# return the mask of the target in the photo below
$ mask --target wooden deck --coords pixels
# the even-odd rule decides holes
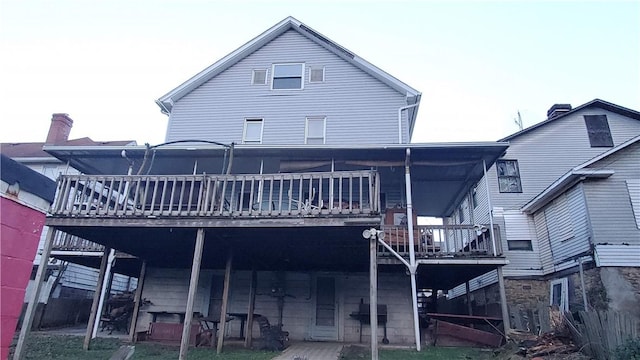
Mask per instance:
[[[378,175],[375,171],[347,171],[342,172],[287,173],[283,174],[209,175],[138,175],[120,176],[64,175],[59,179],[57,197],[50,212],[52,217],[118,218],[183,218],[187,217],[226,218],[270,218],[291,217],[364,216],[380,214],[380,191]]]

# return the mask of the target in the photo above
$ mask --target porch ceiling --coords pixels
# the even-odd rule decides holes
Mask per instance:
[[[328,271],[368,271],[369,262],[368,243],[361,235],[365,227],[352,227],[284,228],[206,228],[202,262],[202,269],[220,269],[224,268],[229,250],[233,252],[233,269],[251,270]],[[196,229],[190,228],[124,227],[126,228],[66,227],[60,229],[68,233],[117,249],[146,260],[148,264],[155,267],[178,268],[190,268],[192,263],[196,234]]]
[[[483,161],[490,167],[508,148],[507,143],[483,142],[473,143],[397,144],[373,146],[271,146],[235,145],[232,173],[279,173],[293,162],[300,166],[306,162],[309,170],[324,166],[325,171],[333,159],[337,170],[374,168],[385,173],[381,181],[391,181],[400,185],[404,182],[404,167],[407,148],[411,151],[411,172],[414,207],[419,216],[448,217],[462,198],[483,177]],[[44,150],[86,174],[127,174],[129,165],[133,164],[133,174],[190,174],[194,173],[221,174],[224,170],[229,151],[224,148],[210,144],[192,143],[193,144],[169,145],[155,148],[149,153],[144,169],[139,170],[144,161],[145,147],[140,146],[126,147],[79,147],[45,146]],[[126,159],[121,152],[126,148]]]

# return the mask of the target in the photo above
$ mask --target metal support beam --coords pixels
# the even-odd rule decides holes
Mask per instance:
[[[189,343],[192,318],[193,318],[193,304],[195,299],[200,271],[201,260],[204,243],[204,228],[198,228],[196,237],[190,282],[186,307],[179,355],[179,359],[182,360],[186,359]]]
[[[487,203],[489,210],[489,220],[490,226],[489,230],[493,248],[493,257],[497,256],[496,238],[495,235],[493,219],[493,210],[491,202],[491,195],[489,186],[488,182],[486,162],[487,161],[483,160],[483,168],[487,198]]]
[[[103,312],[103,310],[105,299],[110,293],[111,283],[113,278],[112,275],[112,268],[114,264],[115,258],[115,249],[111,249],[108,253],[108,257],[106,270],[105,275],[103,279],[103,283],[101,288],[99,301],[96,314],[97,315],[93,323],[93,327],[91,335],[91,339],[96,338],[101,316]],[[105,254],[107,254],[106,249],[105,250]]]
[[[378,360],[377,328],[378,327],[377,306],[377,235],[373,234],[369,239],[370,247],[370,316],[371,338],[371,360]]]
[[[34,282],[34,286],[23,320],[20,333],[13,357],[14,360],[22,359],[24,356],[25,342],[33,324],[34,317],[42,288],[43,281],[46,271],[52,247],[54,237],[57,231],[55,228],[49,228],[46,236],[43,250]]]
[[[470,285],[469,281],[467,281],[465,282],[466,294],[466,298],[468,310],[468,315],[472,316],[473,314],[471,300],[471,296]]]
[[[138,319],[142,292],[146,273],[146,262],[147,261],[143,260],[141,267],[140,273],[138,279],[136,291],[134,301],[134,307],[130,326],[129,333],[129,341],[133,343],[137,341],[136,331],[137,319]]]
[[[412,295],[412,302],[414,326],[414,333],[417,351],[421,351],[421,340],[418,310],[417,295],[416,272],[417,267],[416,263],[414,231],[412,197],[412,192],[410,168],[410,149],[406,148],[405,167],[405,183],[407,202],[407,215],[408,233],[410,262],[410,271]]]
[[[502,315],[504,328],[504,332],[505,336],[508,335],[508,331],[509,331],[511,327],[510,323],[510,319],[508,311],[506,295],[504,280],[502,267],[498,267],[497,270],[499,289]]]
[[[226,263],[224,284],[223,291],[223,295],[218,333],[217,350],[216,350],[218,355],[222,352],[224,341],[224,333],[226,326],[226,321],[228,301],[229,296],[230,282],[231,273],[232,267],[233,253],[231,249],[229,249],[228,257]]]
[[[91,310],[84,341],[83,344],[83,350],[89,350],[90,344],[92,337],[93,329],[93,325],[97,319],[99,319],[98,311],[98,307],[101,294],[104,286],[104,282],[108,260],[109,255],[111,248],[105,247],[102,258],[97,282],[96,283],[96,287],[93,298]]]
[[[257,283],[257,274],[256,270],[252,270],[251,282],[249,292],[249,305],[247,315],[247,320],[245,328],[245,340],[244,345],[246,348],[250,348],[252,344],[252,333],[254,313]]]

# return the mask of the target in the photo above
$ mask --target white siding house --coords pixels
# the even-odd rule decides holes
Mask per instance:
[[[577,274],[581,267],[585,271],[582,277],[592,277],[597,280],[586,282],[591,286],[609,289],[610,307],[620,309],[616,304],[615,287],[605,281],[604,267],[619,267],[624,274],[640,273],[640,234],[634,209],[638,195],[637,182],[640,177],[640,113],[597,99],[573,109],[566,105],[554,106],[549,112],[549,119],[541,123],[502,139],[510,142],[510,147],[499,162],[487,171],[487,177],[478,183],[476,196],[478,200],[474,216],[477,222],[487,218],[489,199],[493,209],[494,220],[500,225],[505,254],[510,263],[504,270],[506,281],[516,288],[516,283],[534,280],[543,287],[557,279],[568,279],[573,286],[564,300],[568,308],[584,306],[580,290],[573,291],[580,282]],[[507,292],[508,300],[511,306],[522,305],[522,293]],[[553,301],[554,291],[552,287],[546,290],[549,301]],[[594,289],[585,289],[585,294],[589,302],[590,292],[597,293]],[[619,277],[628,283],[634,274]],[[544,288],[532,291],[532,295],[545,292]],[[464,293],[458,288],[453,297]],[[485,180],[491,193],[487,197]],[[626,309],[638,316],[637,310]],[[483,286],[492,285],[484,281]]]

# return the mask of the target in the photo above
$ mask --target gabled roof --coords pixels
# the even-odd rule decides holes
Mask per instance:
[[[614,174],[615,170],[597,169],[588,168],[593,164],[636,143],[640,142],[640,135],[639,135],[587,161],[572,169],[553,183],[521,208],[523,212],[531,214],[538,210],[567,190],[579,182],[589,178],[591,179],[598,178],[607,178]]]
[[[42,161],[48,159],[58,161],[52,156],[43,150],[44,142],[28,142],[24,143],[0,143],[0,153],[11,158],[24,160],[30,158]],[[100,142],[94,141],[88,137],[83,138],[68,140],[62,143],[55,145],[62,146],[76,146],[80,147],[89,146],[119,146],[136,145],[136,140],[130,140],[108,141]]]
[[[421,93],[377,67],[363,59],[292,17],[288,17],[231,53],[219,60],[174,89],[159,98],[156,102],[163,113],[170,113],[174,103],[192,91],[254,52],[271,41],[289,30],[294,30],[304,36],[318,44],[397,91],[408,97],[410,105],[420,102]]]
[[[510,135],[497,141],[501,142],[504,141],[509,141],[519,136],[534,130],[547,124],[564,118],[584,109],[592,107],[596,107],[634,119],[640,120],[640,112],[617,105],[600,99],[594,99],[567,112],[536,124]]]

